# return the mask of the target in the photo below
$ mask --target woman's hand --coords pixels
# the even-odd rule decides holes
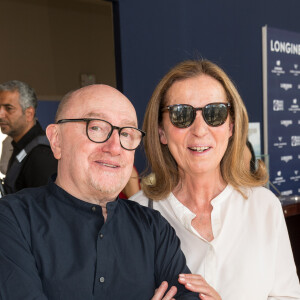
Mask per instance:
[[[171,287],[169,291],[165,294],[165,291],[166,293],[168,287],[168,283],[165,281],[163,281],[160,286],[160,287],[155,290],[155,293],[151,300],[175,300],[175,298],[174,297],[177,291],[177,288],[174,286]]]
[[[199,298],[204,300],[221,300],[221,298],[219,294],[209,285],[201,275],[193,274],[180,274],[179,277],[178,281],[185,286],[185,288],[189,290],[194,292],[199,293]]]

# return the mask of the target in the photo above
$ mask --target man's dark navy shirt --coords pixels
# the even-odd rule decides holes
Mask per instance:
[[[44,187],[25,189],[17,193],[6,196],[0,200],[0,299],[5,300],[10,299],[14,300],[53,299],[58,300],[121,299],[148,300],[152,298],[154,291],[163,280],[178,287],[177,299],[199,299],[196,294],[188,292],[183,286],[178,283],[178,273],[189,273],[184,256],[180,249],[180,243],[173,229],[158,212],[131,201],[118,199],[107,204],[107,219],[104,223],[101,207],[78,199],[72,196],[51,181],[48,185]]]

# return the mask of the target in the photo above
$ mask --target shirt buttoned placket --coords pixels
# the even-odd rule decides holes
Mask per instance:
[[[214,286],[215,282],[216,266],[216,253],[214,245],[214,241],[215,239],[211,242],[210,242],[205,239],[193,228],[191,224],[192,219],[190,222],[190,231],[191,231],[201,239],[208,245],[206,254],[205,255],[204,263],[203,274],[201,274],[204,278],[210,285]]]
[[[217,248],[218,238],[222,228],[221,211],[221,206],[224,199],[224,193],[226,196],[227,190],[228,192],[228,187],[226,187],[225,191],[210,202],[213,207],[211,215],[211,222],[214,239],[209,243],[210,246],[207,254],[205,262],[206,278],[207,282],[214,287],[216,287],[218,275],[217,277]]]
[[[107,286],[109,281],[109,277],[108,270],[107,266],[110,265],[110,258],[109,253],[106,252],[109,250],[109,244],[108,246],[109,241],[106,235],[106,222],[100,229],[97,235],[96,248],[96,268],[94,284],[94,297],[102,297],[107,295]],[[101,207],[97,206],[93,206],[91,209],[94,214],[102,214]]]
[[[210,242],[206,241],[209,245],[209,247],[207,253],[205,257],[205,267],[204,265],[205,273],[205,278],[208,283],[214,287],[216,286],[217,259],[216,246],[216,242],[221,229],[220,208],[220,203],[215,203],[214,200],[211,203],[213,207],[213,209],[211,215],[211,222],[214,239]]]
[[[210,285],[215,286],[215,282],[216,266],[216,255],[214,247],[212,243],[207,242],[209,245],[205,258],[204,267],[204,273],[205,271],[204,277],[205,279]]]
[[[214,241],[210,242],[205,239],[196,231],[192,225],[192,220],[197,216],[186,207],[173,195],[170,199],[171,205],[177,218],[178,218],[185,228],[194,234],[201,239],[208,245],[208,249],[205,256],[204,263],[204,272],[205,273],[201,274],[210,285],[215,286],[216,280],[217,259],[215,246],[216,244],[216,239],[221,229],[220,204],[217,198],[212,200],[213,210],[211,216],[212,229],[214,237]]]

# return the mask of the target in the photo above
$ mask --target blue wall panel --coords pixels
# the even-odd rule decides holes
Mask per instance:
[[[246,104],[251,122],[260,122],[262,131],[263,118],[262,81],[262,46],[261,27],[266,25],[296,32],[300,32],[299,12],[300,8],[300,0],[255,0],[249,1],[227,0],[129,0],[113,0],[114,9],[118,11],[119,32],[115,38],[119,41],[117,72],[121,71],[122,84],[120,88],[136,107],[140,124],[141,125],[146,106],[154,88],[164,74],[177,63],[186,59],[203,57],[213,61],[220,65],[229,75],[236,84]],[[145,160],[142,154],[138,152],[136,158],[136,164],[140,172],[145,167]]]
[[[59,102],[60,101],[46,101],[42,100],[44,101],[38,101],[38,105],[36,113],[36,116],[42,127],[44,129],[50,124],[54,122],[56,112]]]

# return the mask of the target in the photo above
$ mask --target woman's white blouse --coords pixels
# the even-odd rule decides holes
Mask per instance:
[[[191,222],[195,215],[176,198],[172,193],[165,199],[158,201],[153,201],[153,208],[159,211],[169,222],[174,228],[181,241],[181,247],[187,258],[187,264],[193,273],[201,274],[210,285],[214,287],[224,300],[259,300],[300,299],[300,287],[281,204],[276,196],[266,188],[260,187],[247,190],[248,199],[244,199],[232,186],[228,185],[221,194],[211,201],[213,208],[211,216],[211,221],[214,238],[210,243],[201,237],[196,230],[192,227]],[[141,190],[130,199],[148,207],[148,199]]]

